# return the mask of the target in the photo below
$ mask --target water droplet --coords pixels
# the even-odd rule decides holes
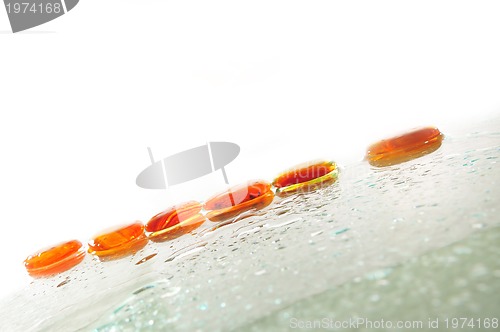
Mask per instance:
[[[472,268],[471,272],[471,276],[476,277],[478,277],[486,275],[488,272],[488,271],[487,267],[482,264],[477,264]]]
[[[344,228],[337,230],[333,232],[333,235],[338,235],[346,232],[350,229],[348,228]]]
[[[272,228],[276,228],[286,226],[291,224],[302,220],[302,217],[297,217],[299,218],[293,218],[289,220],[275,224],[266,223],[265,227]],[[280,221],[283,219],[279,219]]]
[[[377,281],[377,285],[381,286],[385,286],[389,285],[389,281],[386,279],[382,279]]]
[[[387,268],[385,269],[378,270],[367,274],[365,277],[369,280],[378,280],[384,278],[389,275],[392,271],[392,269],[391,268]]]
[[[454,253],[459,254],[468,254],[472,253],[472,250],[468,247],[460,246],[453,248]]]
[[[136,263],[135,264],[135,265],[139,265],[149,260],[157,255],[157,253],[156,253],[149,255],[143,258]]]
[[[311,233],[311,237],[314,237],[323,233],[322,229],[321,231],[316,231],[318,232]]]
[[[202,242],[195,243],[174,252],[165,262],[169,262],[189,255],[194,254],[205,249],[204,247],[209,243],[205,241],[200,241]]]
[[[257,277],[258,276],[262,275],[266,273],[266,270],[264,269],[262,270],[260,270],[254,273]]]
[[[58,284],[56,287],[60,287],[65,285],[71,281],[71,279],[67,278],[67,279]]]
[[[148,285],[141,288],[133,292],[134,295],[136,295],[148,289],[150,289],[154,287],[155,287],[155,286],[151,284],[152,285]]]

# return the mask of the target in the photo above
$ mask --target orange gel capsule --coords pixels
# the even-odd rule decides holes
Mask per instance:
[[[273,184],[278,189],[276,193],[279,196],[286,196],[293,193],[311,191],[332,184],[337,180],[338,174],[338,170],[335,162],[329,161],[319,161],[317,162],[311,162],[299,165],[289,170],[282,173],[274,179]]]
[[[93,254],[102,259],[113,259],[123,257],[132,254],[141,249],[147,244],[148,240],[144,232],[144,228],[143,224],[139,222],[134,223],[129,225],[116,227],[107,231],[93,238],[89,243],[89,253]]]
[[[228,190],[213,196],[206,201],[204,205],[205,210],[209,211],[206,216],[210,221],[219,221],[228,219],[250,209],[261,209],[270,204],[274,198],[274,194],[271,189],[271,184],[264,181],[254,181],[236,186]]]
[[[184,219],[180,222],[166,228],[153,232],[148,235],[149,239],[156,242],[161,242],[165,241],[172,240],[178,237],[189,233],[201,226],[206,220],[205,216],[200,213],[198,213]]]
[[[79,264],[85,258],[85,251],[82,250],[82,243],[76,240],[71,240],[73,241],[64,242],[38,252],[26,258],[24,262],[25,267],[29,274],[36,277],[42,276],[46,276],[59,273],[67,270]]]
[[[201,203],[193,201],[189,201],[191,202],[184,203],[180,205],[174,206],[156,215],[147,223],[145,227],[146,231],[151,232],[155,232],[169,228],[187,219],[200,212],[202,207]]]
[[[391,138],[382,140],[370,146],[367,151],[366,158],[371,165],[381,167],[397,164],[414,159],[433,152],[441,146],[443,138],[443,134],[436,128],[432,127],[428,127],[420,129],[414,130],[405,134]]]

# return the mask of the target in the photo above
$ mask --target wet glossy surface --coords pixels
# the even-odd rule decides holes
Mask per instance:
[[[228,219],[235,216],[240,213],[252,209],[260,209],[270,204],[274,198],[274,194],[271,189],[271,184],[265,181],[253,181],[233,187],[208,199],[204,205],[205,210],[209,211],[206,216],[210,221],[218,221]]]
[[[440,147],[443,139],[443,134],[436,128],[432,127],[428,127],[414,130],[399,136],[382,140],[370,146],[367,151],[366,158],[371,165],[381,167],[393,165],[414,159],[433,152]]]
[[[333,184],[337,180],[338,174],[336,163],[331,161],[320,161],[316,162],[311,162],[302,164],[282,173],[274,179],[273,184],[278,189],[276,193],[280,197],[299,192],[306,192],[318,189],[319,188]]]
[[[105,232],[93,238],[89,243],[89,252],[96,255],[101,258],[110,259],[118,258],[132,254],[139,250],[146,245],[148,240],[144,233],[144,228],[143,224],[139,222],[134,223],[129,225],[116,227]]]
[[[169,242],[157,243],[152,241],[136,255],[98,265],[89,257],[68,273],[70,282],[61,287],[56,287],[66,280],[66,275],[37,279],[22,289],[0,300],[0,322],[6,331],[152,331],[156,330],[183,331],[209,330],[214,331],[289,331],[291,317],[314,319],[329,315],[339,321],[349,320],[353,314],[373,320],[427,320],[431,317],[498,317],[498,297],[500,281],[498,202],[500,198],[498,165],[500,158],[500,120],[484,128],[470,129],[460,135],[456,133],[435,153],[390,168],[376,168],[363,161],[345,166],[339,184],[281,199],[277,198],[265,209],[244,214],[249,216],[234,223],[216,223],[205,223],[191,236],[182,236]],[[143,264],[134,264],[153,253],[159,254]]]
[[[195,201],[191,201],[178,205],[174,206],[152,217],[150,221],[146,224],[145,228],[147,232],[157,232],[171,227],[197,214],[201,211],[202,205],[201,203]]]
[[[354,312],[368,321],[374,322],[379,321],[381,317],[390,322],[404,321],[411,322],[422,322],[421,328],[415,324],[413,328],[395,329],[377,329],[367,324],[361,324],[333,330],[345,332],[350,331],[451,331],[498,331],[500,318],[498,314],[500,286],[500,261],[498,254],[500,247],[500,227],[486,232],[475,233],[470,237],[446,247],[438,249],[395,266],[376,270],[356,278],[342,285],[300,300],[291,305],[266,315],[244,326],[240,326],[239,330],[251,332],[270,331],[276,332],[289,331],[290,317],[305,321],[321,321],[326,313],[335,313],[335,320],[339,322],[350,322]],[[439,325],[429,328],[429,318],[432,314],[436,315],[434,322],[439,318]],[[384,303],[396,303],[388,309]],[[470,318],[462,327],[465,317]],[[464,317],[461,321],[454,317]],[[490,247],[483,244],[490,243]]]
[[[82,249],[82,243],[76,240],[71,240],[73,241],[64,242],[40,251],[26,258],[24,262],[25,267],[29,274],[33,276],[46,276],[59,273],[69,269],[80,263],[85,258],[85,253]]]

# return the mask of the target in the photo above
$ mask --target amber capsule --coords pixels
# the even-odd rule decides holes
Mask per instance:
[[[190,201],[179,205],[173,206],[151,218],[149,222],[146,224],[145,228],[147,232],[154,232],[162,230],[173,226],[183,221],[200,212],[202,208],[202,204],[198,202],[194,201]]]
[[[82,248],[82,243],[76,240],[72,240],[70,241],[61,243],[51,247],[47,248],[27,257],[24,262],[25,267],[29,274],[36,277],[47,276],[65,271],[79,264],[85,258],[85,252]]]
[[[414,159],[433,152],[441,146],[443,138],[443,134],[436,128],[432,127],[428,127],[414,130],[402,135],[382,140],[370,146],[367,151],[366,158],[371,165],[381,167],[393,165]]]
[[[146,225],[146,231],[151,232],[148,236],[151,240],[162,241],[173,239],[181,235],[191,232],[205,222],[205,217],[200,213],[202,206],[199,202],[191,201],[186,203],[172,207],[154,216]]]
[[[132,254],[141,249],[147,244],[148,240],[144,232],[144,225],[139,222],[135,222],[135,223],[110,229],[95,237],[89,242],[89,253],[93,254],[104,260],[109,259],[113,259],[123,257]]]
[[[275,178],[272,185],[278,188],[276,194],[281,197],[298,192],[308,192],[332,184],[337,180],[338,174],[338,170],[335,162],[329,161],[317,161],[302,164],[282,173]]]
[[[209,211],[206,216],[210,221],[220,221],[228,219],[250,209],[261,209],[270,204],[274,198],[274,194],[271,189],[271,184],[265,181],[252,181],[231,188],[221,193],[214,195],[205,202],[204,207],[205,210]]]
[[[201,226],[206,220],[205,216],[200,213],[198,213],[184,219],[180,222],[166,228],[151,233],[147,236],[153,241],[158,242],[168,241],[189,233]]]

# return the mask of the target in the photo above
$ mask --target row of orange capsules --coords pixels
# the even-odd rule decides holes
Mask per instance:
[[[203,224],[208,219],[214,222],[226,220],[251,209],[261,209],[271,204],[276,194],[281,197],[300,192],[307,192],[333,183],[337,180],[338,172],[336,163],[331,161],[321,161],[302,164],[282,173],[274,179],[272,184],[262,180],[249,182],[231,188],[210,198],[203,204],[193,201],[174,206],[152,217],[146,225],[138,222],[108,230],[90,240],[87,251],[102,260],[115,259],[135,253],[146,245],[148,241],[167,241],[191,232]],[[389,166],[410,160],[432,152],[441,146],[443,135],[437,128],[429,127],[409,132],[399,136],[379,141],[368,148],[365,159],[373,166],[380,167]],[[71,240],[40,251],[26,258],[24,263],[29,275],[36,277],[48,276],[65,271],[79,264],[84,258],[86,253],[81,242],[77,240]]]

